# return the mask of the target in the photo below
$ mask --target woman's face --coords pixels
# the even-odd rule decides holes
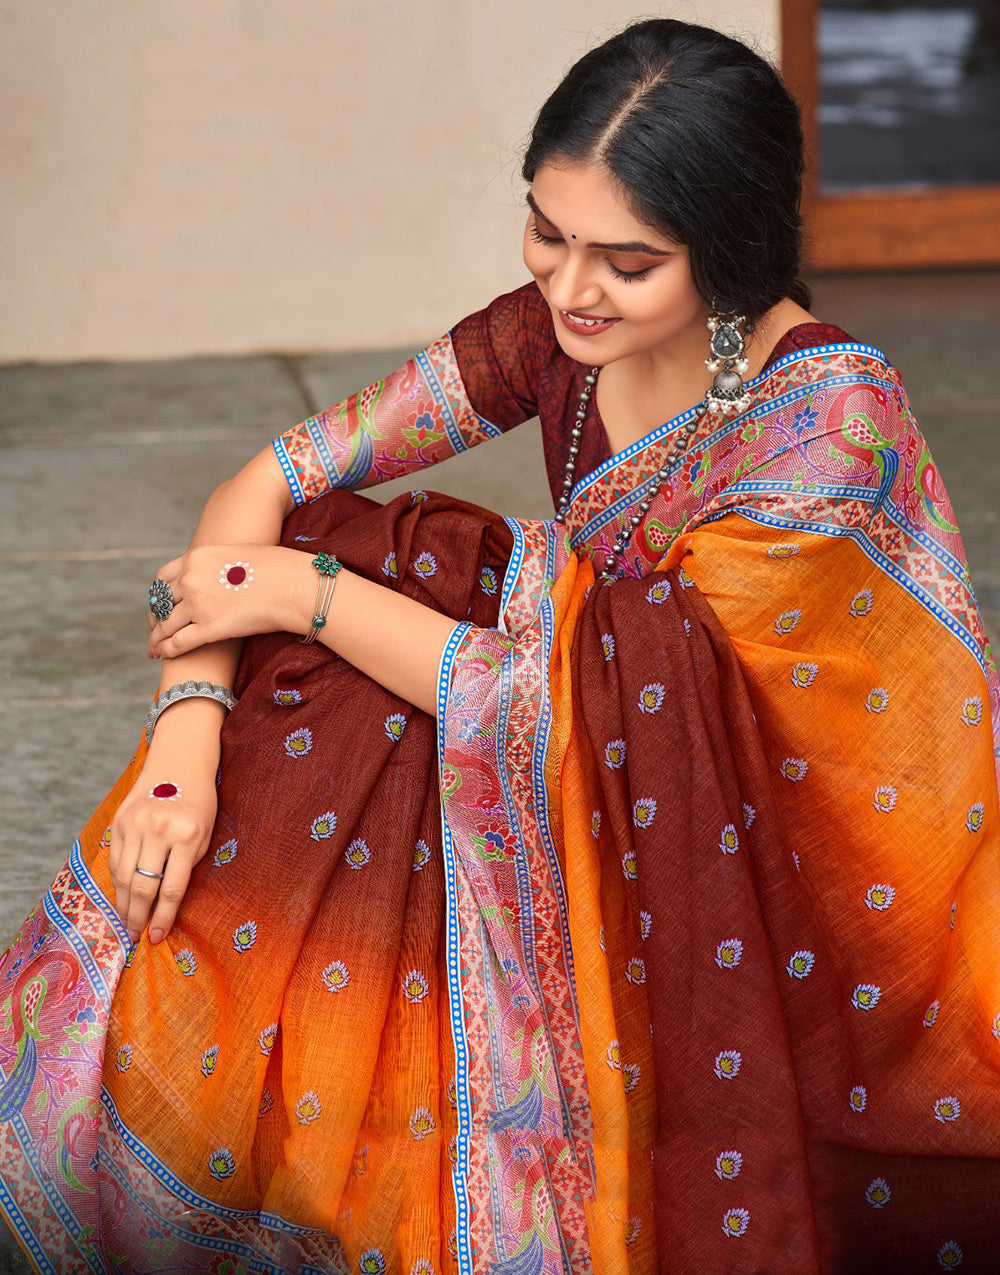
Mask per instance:
[[[524,260],[550,307],[559,344],[570,357],[584,363],[601,366],[636,354],[675,356],[705,341],[705,324],[710,308],[699,294],[692,279],[687,248],[637,220],[623,198],[619,186],[602,165],[559,160],[538,168],[528,196],[529,212],[524,238]]]

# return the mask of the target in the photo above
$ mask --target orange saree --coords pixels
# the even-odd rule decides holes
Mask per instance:
[[[311,501],[286,523],[285,543],[335,551],[346,564],[457,619],[441,665],[438,726],[327,653],[278,634],[247,643],[236,708],[224,727],[218,826],[167,944],[131,948],[113,910],[102,836],[139,760],[97,811],[67,865],[0,965],[0,1206],[39,1271],[308,1271],[395,1275],[690,1272],[839,1272],[991,1269],[1000,1239],[1000,876],[995,739],[1000,697],[951,512],[893,369],[871,348],[848,343],[792,352],[764,370],[743,418],[702,420],[686,459],[650,507],[621,580],[596,582],[593,568],[662,462],[687,413],[591,471],[575,488],[568,526],[510,520],[419,491],[382,509],[342,492]]]

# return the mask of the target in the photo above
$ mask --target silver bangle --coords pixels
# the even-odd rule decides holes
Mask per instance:
[[[173,685],[157,695],[145,718],[145,735],[147,746],[151,743],[155,724],[161,714],[172,705],[182,700],[192,698],[208,698],[220,703],[229,712],[235,707],[237,700],[231,690],[220,685],[204,681],[189,680],[183,683]]]

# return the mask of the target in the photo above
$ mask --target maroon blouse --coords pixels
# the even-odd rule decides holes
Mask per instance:
[[[548,306],[534,281],[494,300],[486,308],[463,319],[450,333],[468,398],[475,411],[505,431],[537,414],[540,419],[547,474],[555,505],[560,495],[571,430],[588,367],[567,357],[558,342]],[[839,327],[822,323],[803,323],[787,331],[770,352],[765,368],[795,350],[851,341],[851,337]],[[586,419],[576,473],[582,478],[611,457],[607,436],[594,406]]]

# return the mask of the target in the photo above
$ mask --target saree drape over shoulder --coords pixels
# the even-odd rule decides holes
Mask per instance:
[[[456,619],[441,665],[437,724],[323,649],[277,634],[248,642],[223,740],[218,824],[168,941],[131,947],[112,906],[104,830],[143,762],[141,747],[0,966],[0,1206],[39,1271],[360,1272],[364,1275],[553,1275],[557,1273],[993,1271],[1000,1248],[1000,882],[997,761],[1000,691],[950,507],[895,371],[875,348],[806,331],[784,344],[752,384],[753,406],[736,420],[707,417],[637,531],[623,579],[594,579],[621,522],[643,498],[688,412],[613,457],[599,429],[586,442],[567,526],[510,519],[419,490],[384,507],[335,488],[416,470],[541,410],[551,472],[557,480],[581,369],[558,364],[528,289],[464,324],[388,380],[288,433],[276,446],[301,506],[285,524],[285,545],[335,552],[346,565]]]

